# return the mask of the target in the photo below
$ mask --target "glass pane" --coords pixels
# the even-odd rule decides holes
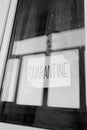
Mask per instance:
[[[73,48],[81,46],[85,46],[85,28],[81,28],[79,29],[78,29],[66,31],[59,33],[53,33],[52,36],[52,50],[56,50],[59,49],[57,50],[62,49]]]
[[[15,37],[15,40],[21,40],[29,38],[38,36],[39,35],[44,35],[45,33],[46,24],[48,11],[48,1],[50,0],[28,0],[24,1],[26,0],[21,0],[20,10],[19,11],[20,13],[18,15],[17,25]]]
[[[53,66],[53,69],[51,69],[53,75],[50,76],[53,76],[49,79],[49,83],[48,98],[48,106],[55,107],[62,107],[67,108],[65,107],[72,108],[79,108],[80,106],[80,101],[79,97],[80,92],[79,79],[79,54],[78,50],[70,50],[72,51],[68,50],[70,51],[65,51],[58,53],[60,52],[56,53],[52,53],[50,61],[51,66],[52,64],[56,66]]]
[[[50,32],[55,32],[55,31],[59,32],[74,29],[84,27],[84,1],[80,0],[25,0],[21,0],[20,10],[19,11],[17,23],[15,38],[15,40],[22,40],[28,38],[35,37],[40,35],[44,35]]]
[[[39,53],[45,51],[46,51],[47,45],[46,46],[47,38],[46,36],[38,36],[40,37],[36,37],[32,38],[19,41],[15,41],[14,44],[13,48],[12,55],[18,55],[29,54],[32,53],[30,54],[35,53]]]
[[[46,45],[47,37],[43,36],[51,33],[52,33],[52,47],[53,51],[55,49],[69,48],[73,47],[84,46],[84,22],[84,1],[80,0],[25,0],[21,0],[18,16],[16,23],[16,29],[15,36],[14,40],[15,40],[12,53],[14,55],[18,55],[37,52],[46,51]],[[37,47],[38,45],[39,47],[39,48]],[[43,44],[42,42],[43,40]],[[40,44],[41,42],[41,46]]]
[[[84,27],[84,1],[80,0],[50,0],[49,8],[48,21],[48,30],[46,31],[51,32],[57,32],[55,31],[59,32],[69,30],[75,29],[79,28]]]
[[[35,37],[40,35],[44,35],[48,33],[57,31],[58,32],[74,29],[84,27],[84,1],[80,0],[25,0],[21,0],[21,3],[19,12],[18,16],[16,32],[15,36],[15,40],[20,40],[28,38]]]
[[[39,70],[39,67],[38,69],[36,68],[40,66],[38,65],[44,66],[45,64],[45,55],[43,54],[44,55],[28,56],[23,57],[21,72],[19,83],[19,86],[17,100],[17,104],[27,105],[31,105],[42,106],[43,94],[43,92],[44,80],[42,75],[43,73],[42,71],[44,70]]]

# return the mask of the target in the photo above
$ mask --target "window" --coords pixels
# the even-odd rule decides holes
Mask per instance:
[[[36,127],[44,128],[49,129],[60,129],[64,128],[66,129],[70,128],[77,127],[75,115],[80,111],[85,111],[85,81],[84,58],[85,40],[84,35],[84,1],[80,0],[23,0],[19,0],[17,11],[17,14],[15,19],[13,31],[10,44],[4,77],[2,87],[2,97],[1,95],[2,106],[5,110],[2,116],[6,117],[5,122],[9,122]]]

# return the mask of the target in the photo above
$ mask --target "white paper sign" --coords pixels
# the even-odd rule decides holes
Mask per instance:
[[[51,56],[47,57],[44,56],[40,57],[33,57],[28,60],[28,81],[30,85],[31,83],[32,87],[69,87],[71,85],[70,72],[70,66],[68,60],[63,56],[65,55],[61,54],[57,53],[58,54],[53,53]]]

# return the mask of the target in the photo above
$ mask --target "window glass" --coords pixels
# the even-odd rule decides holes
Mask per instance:
[[[38,36],[40,37],[36,37],[27,39],[20,41],[15,41],[14,44],[12,52],[12,55],[22,55],[26,54],[39,53],[46,51],[47,47],[47,43],[46,45],[47,40],[47,36]]]
[[[40,35],[44,35],[49,33],[52,32],[58,32],[75,29],[79,28],[84,27],[84,2],[81,0],[43,0],[45,1],[41,0],[21,0],[21,2],[18,17],[17,25],[16,29],[15,40],[20,40],[28,38],[35,37]]]
[[[52,33],[51,43],[52,45],[52,50],[68,48],[76,47],[80,46],[84,46],[85,43],[84,40],[84,1],[80,0],[25,0],[21,0],[19,8],[19,12],[17,18],[16,24],[16,28],[14,41],[12,52],[13,55],[19,55],[31,53],[41,52],[46,51],[47,45],[46,46],[47,38],[46,34],[47,35],[50,33]],[[39,49],[38,47],[39,45]]]
[[[51,79],[50,77],[49,82],[48,99],[48,106],[55,107],[73,108],[79,108],[80,106],[80,101],[79,96],[80,92],[79,79],[79,55],[78,50],[68,50],[70,51],[66,51],[54,53],[53,52],[50,58],[50,63],[53,68],[51,70]]]
[[[43,69],[41,68],[39,68],[39,66],[43,66],[44,68],[45,64],[45,55],[43,54],[39,55],[33,56],[26,56],[23,58],[21,71],[18,89],[17,104],[28,105],[42,106],[43,96],[43,91],[44,83],[43,74],[42,76],[43,72]]]
[[[22,0],[21,3],[19,11],[20,13],[18,15],[17,29],[16,30],[15,40],[20,40],[28,38],[35,37],[39,35],[43,35],[45,34],[46,24],[48,12],[48,4],[49,0],[43,0],[45,1],[41,0]]]
[[[83,27],[84,25],[84,2],[81,0],[51,0],[50,5],[48,21],[49,32],[55,32],[55,31],[59,32],[63,31],[70,30]]]

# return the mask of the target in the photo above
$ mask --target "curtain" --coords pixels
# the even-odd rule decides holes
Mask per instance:
[[[49,33],[55,32],[59,32],[84,27],[84,1],[82,0],[21,0],[20,8],[19,11],[17,20],[16,25],[15,41],[17,40],[21,40],[38,36],[45,35]]]

